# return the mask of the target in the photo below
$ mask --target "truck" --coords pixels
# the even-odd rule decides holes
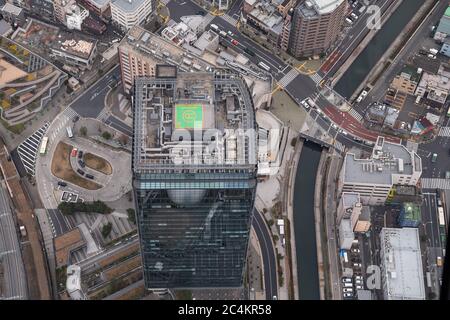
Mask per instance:
[[[220,28],[216,25],[214,24],[211,24],[210,27],[212,29],[215,31],[218,31],[219,29]]]

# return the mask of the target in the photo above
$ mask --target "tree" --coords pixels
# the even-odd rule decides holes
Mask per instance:
[[[80,132],[81,136],[86,137],[87,135],[88,130],[86,130],[88,129],[84,126],[80,128]]]
[[[110,140],[112,137],[111,133],[110,133],[106,131],[102,133],[102,137],[106,140]]]
[[[101,232],[102,235],[104,239],[105,238],[109,236],[112,230],[112,224],[109,222],[103,226]]]
[[[129,208],[128,210],[127,208],[128,219],[134,224],[136,224],[136,219],[135,210],[133,208]]]
[[[271,226],[274,224],[274,220],[272,219],[268,221],[268,225]]]
[[[108,214],[113,212],[113,209],[107,206],[104,202],[98,200],[91,203],[75,203],[61,202],[58,206],[58,208],[63,214],[68,215],[79,212],[84,213],[91,213]]]
[[[119,141],[122,145],[126,145],[128,142],[129,141],[128,136],[127,136],[123,134],[121,134],[120,138],[119,136]]]

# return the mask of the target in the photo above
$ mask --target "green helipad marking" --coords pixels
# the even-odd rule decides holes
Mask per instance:
[[[202,105],[198,104],[190,104],[186,105],[175,105],[175,129],[199,129],[203,128],[203,109]]]

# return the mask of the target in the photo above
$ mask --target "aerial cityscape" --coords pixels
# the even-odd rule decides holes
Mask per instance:
[[[276,300],[440,300],[449,283],[446,254],[450,206],[450,2],[435,0],[0,0],[0,300],[187,300],[260,301],[252,311],[229,308],[229,314],[270,314],[264,303],[278,304]],[[213,315],[214,309],[190,310],[188,304],[178,314]]]

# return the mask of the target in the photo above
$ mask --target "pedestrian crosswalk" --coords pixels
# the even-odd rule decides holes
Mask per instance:
[[[208,13],[204,18],[203,23],[204,26],[208,26],[215,17],[216,16],[211,15],[213,14]]]
[[[227,14],[225,14],[221,16],[222,19],[234,26],[237,26],[237,20],[234,18],[233,18]]]
[[[35,132],[18,146],[17,151],[22,162],[24,167],[28,174],[34,176],[35,172],[35,166],[37,154],[40,147],[41,141],[50,123],[46,122],[42,127]]]
[[[434,178],[423,178],[422,177],[421,182],[422,189],[433,189],[450,190],[450,179]]]
[[[438,136],[445,137],[450,137],[450,127],[441,127],[441,129],[439,131]]]
[[[363,117],[359,112],[352,108],[351,110],[350,108],[349,114],[353,116],[354,118],[360,122],[362,122],[363,118]]]
[[[324,78],[320,77],[317,73],[314,74],[309,77],[317,84],[319,84],[322,80]]]
[[[103,122],[109,117],[109,111],[107,107],[104,107],[97,117],[96,119]]]
[[[284,88],[286,88],[289,84],[291,82],[299,75],[299,72],[295,69],[291,69],[288,73],[284,75],[284,77],[279,80],[278,84]]]

